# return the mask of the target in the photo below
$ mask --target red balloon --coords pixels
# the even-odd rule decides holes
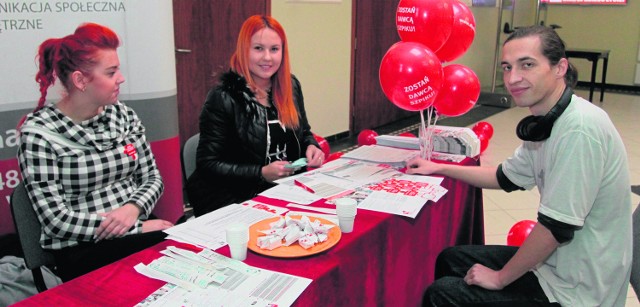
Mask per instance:
[[[433,50],[437,50],[443,46],[451,34],[454,19],[453,10],[453,6],[450,0],[400,0],[396,12],[396,27],[399,35],[402,40],[408,42],[418,42]]]
[[[324,138],[314,133],[313,134],[313,135],[316,141],[319,143],[320,147],[320,148],[323,152],[325,156],[325,160],[327,159],[330,153],[330,146],[327,140]]]
[[[432,105],[442,85],[443,70],[440,62],[436,55],[432,51],[421,44],[413,42],[398,42],[391,46],[382,59],[379,72],[379,77],[381,86],[387,98],[398,107],[410,111],[419,111],[427,108]]]
[[[521,246],[536,224],[537,222],[530,220],[523,220],[514,224],[509,231],[507,238],[507,245],[512,246]]]
[[[436,54],[440,60],[444,62],[451,61],[458,58],[466,52],[472,43],[475,36],[475,20],[473,14],[467,5],[457,0],[452,1],[453,11],[453,16],[452,31],[450,36],[441,48],[436,51]]]
[[[476,134],[480,142],[480,153],[483,153],[488,147],[490,138],[485,134],[476,132]]]
[[[491,139],[494,133],[494,129],[492,125],[488,122],[484,121],[482,121],[475,124],[472,129],[476,134],[480,134],[481,133],[485,135],[490,139]]]
[[[342,152],[336,152],[331,154],[330,154],[326,161],[327,162],[332,161],[338,159],[343,156],[344,153]]]
[[[443,73],[444,77],[442,87],[435,100],[433,105],[439,114],[449,116],[459,116],[469,111],[476,103],[480,94],[480,83],[476,74],[469,68],[463,65],[457,64],[452,64],[443,68]]]
[[[400,133],[399,136],[407,137],[411,137],[416,138],[416,137],[413,133],[407,132],[402,132],[404,133]]]
[[[358,145],[362,146],[365,145],[373,145],[377,143],[375,136],[379,136],[378,135],[375,131],[367,129],[365,129],[360,132],[357,138],[358,144]]]

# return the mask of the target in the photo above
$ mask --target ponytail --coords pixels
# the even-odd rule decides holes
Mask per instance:
[[[94,58],[95,53],[100,50],[109,49],[115,50],[120,45],[120,41],[117,35],[110,29],[104,26],[93,23],[86,23],[79,26],[73,34],[60,38],[53,38],[45,40],[38,48],[38,53],[36,57],[39,67],[35,77],[36,81],[39,85],[40,97],[34,112],[42,108],[45,105],[48,88],[55,84],[56,78],[60,80],[63,86],[69,91],[71,87],[68,81],[69,75],[75,71],[79,71],[88,76],[90,75],[92,69],[97,63]],[[20,126],[25,119],[23,118],[18,126]]]
[[[41,95],[38,101],[37,107],[34,111],[41,109],[45,104],[48,88],[54,84],[56,77],[54,69],[54,63],[55,55],[58,51],[62,39],[53,39],[49,39],[42,43],[39,48],[37,58],[39,66],[39,70],[36,74],[35,79],[39,86]]]

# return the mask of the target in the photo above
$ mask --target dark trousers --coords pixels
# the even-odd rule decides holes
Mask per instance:
[[[535,274],[528,272],[524,275],[500,291],[489,290],[476,286],[469,286],[463,279],[467,272],[474,264],[478,263],[495,270],[499,270],[511,259],[518,249],[517,247],[507,246],[495,246],[470,245],[466,246],[457,246],[446,249],[440,253],[436,261],[435,282],[426,290],[423,301],[423,306],[515,306],[519,307],[532,306],[561,306],[556,303],[550,303],[542,289]]]
[[[97,243],[89,242],[82,242],[78,245],[57,250],[49,250],[53,253],[56,263],[57,271],[57,275],[65,282],[106,265],[161,242],[165,239],[166,235],[163,231],[155,231],[146,233],[131,235],[109,240],[103,240]]]

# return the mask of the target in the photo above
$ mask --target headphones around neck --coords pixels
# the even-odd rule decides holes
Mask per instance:
[[[537,116],[531,115],[522,119],[517,126],[516,131],[517,136],[522,140],[527,141],[539,142],[549,138],[554,122],[558,119],[568,106],[571,101],[573,93],[572,89],[567,86],[559,100],[547,114],[543,116]]]

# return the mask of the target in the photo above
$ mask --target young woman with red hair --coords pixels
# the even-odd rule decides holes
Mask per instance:
[[[200,137],[197,153],[196,172],[188,179],[187,190],[189,200],[198,216],[232,203],[240,202],[251,198],[273,185],[273,181],[293,174],[295,170],[287,167],[290,162],[302,157],[308,159],[308,166],[317,167],[321,165],[324,155],[314,138],[307,120],[300,83],[291,73],[286,35],[281,25],[272,17],[254,14],[245,21],[239,33],[236,49],[230,60],[230,70],[222,74],[219,85],[208,93],[200,117]]]
[[[79,26],[73,34],[60,38],[48,39],[40,45],[38,55],[39,69],[35,77],[40,86],[41,97],[35,110],[27,115],[20,127],[21,137],[18,158],[25,186],[42,226],[41,247],[52,251],[56,260],[57,274],[66,281],[160,242],[165,236],[161,231],[173,225],[167,221],[148,218],[163,190],[164,186],[149,145],[146,140],[144,127],[134,111],[118,101],[119,89],[124,80],[116,50],[121,42],[111,29],[97,24],[88,23]],[[56,81],[60,81],[66,92],[58,103],[46,103],[47,91]]]

